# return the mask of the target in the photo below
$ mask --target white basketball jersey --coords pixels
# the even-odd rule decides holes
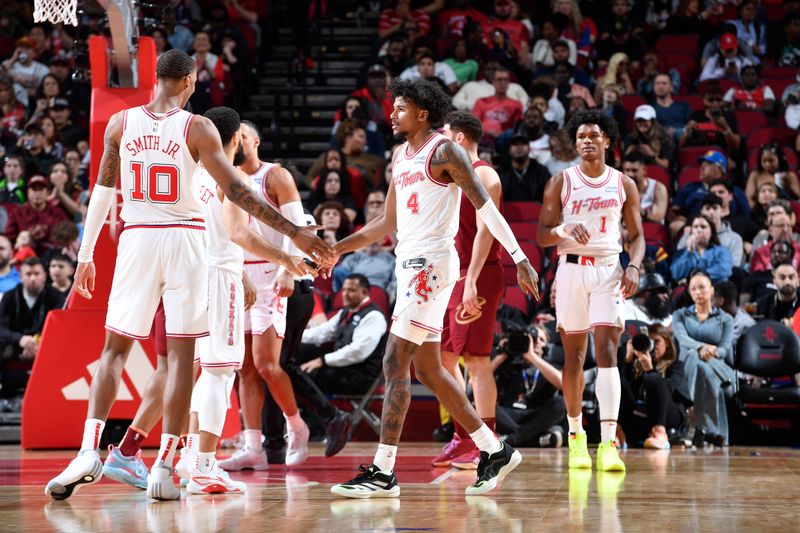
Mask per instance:
[[[445,137],[439,134],[432,134],[426,142],[413,153],[408,154],[410,147],[406,141],[400,149],[393,163],[392,178],[396,194],[397,232],[398,243],[395,252],[398,257],[408,257],[428,253],[445,252],[454,247],[454,239],[458,230],[461,193],[458,185],[439,182],[432,176],[429,167],[435,149]]]
[[[276,166],[272,163],[262,162],[261,166],[254,173],[250,175],[251,181],[251,186],[255,192],[275,210],[280,212],[280,208],[275,202],[271,200],[267,193],[267,188],[270,171]],[[260,235],[264,240],[280,249],[284,248],[283,247],[285,235],[274,230],[251,216],[250,219],[250,228]],[[244,250],[244,259],[248,262],[262,262],[266,260],[248,252]]]
[[[620,226],[622,218],[622,209],[625,199],[623,183],[624,174],[606,164],[606,172],[598,178],[587,178],[577,165],[561,171],[564,177],[561,194],[563,219],[564,224],[582,223],[590,232],[590,239],[588,245],[582,245],[572,239],[563,239],[558,246],[558,255],[573,254],[577,255],[599,257],[619,254],[622,250]]]
[[[205,209],[206,231],[208,247],[209,266],[226,269],[236,274],[241,275],[243,271],[243,264],[244,258],[243,249],[232,241],[224,225],[222,209],[223,205],[217,193],[217,184],[205,168],[201,166],[196,170],[193,182],[196,191],[196,195]]]
[[[202,224],[204,211],[193,191],[191,184],[197,165],[187,145],[188,131],[194,115],[178,108],[164,114],[155,114],[141,106],[124,111],[120,153],[121,190],[123,197],[123,205],[120,216],[126,223],[161,223],[179,220]]]

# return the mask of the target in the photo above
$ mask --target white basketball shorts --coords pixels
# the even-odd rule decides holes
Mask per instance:
[[[274,327],[278,337],[283,339],[286,327],[286,311],[287,297],[277,297],[273,287],[278,275],[279,265],[271,262],[245,262],[245,272],[251,282],[257,288],[257,298],[255,304],[245,313],[245,334],[263,335],[270,327]]]
[[[460,265],[458,256],[454,248],[450,251],[436,254],[426,254],[410,257],[397,257],[396,262],[397,296],[392,318],[393,322],[390,332],[396,336],[420,345],[424,342],[440,342],[443,323],[449,301],[460,272]]]
[[[243,361],[245,348],[244,339],[245,324],[244,291],[241,274],[223,268],[208,267],[208,286],[209,308],[208,312],[209,336],[197,341],[195,349],[195,360],[203,368],[217,368],[230,367],[234,369],[240,368]]]
[[[202,337],[208,335],[208,322],[207,305],[208,286],[207,249],[204,229],[200,226],[182,226],[177,222],[173,225],[129,225],[122,231],[118,243],[116,263],[108,304],[106,329],[120,335],[137,339],[148,339],[159,300],[163,299],[167,337]]]
[[[594,265],[568,263],[565,256],[561,256],[555,278],[557,330],[567,333],[585,333],[598,326],[624,327],[624,305],[621,288],[621,279],[623,272],[616,255],[605,258],[596,258]]]

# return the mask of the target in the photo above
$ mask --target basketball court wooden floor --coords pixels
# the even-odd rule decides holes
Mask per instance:
[[[184,497],[178,502],[151,502],[142,491],[107,480],[81,490],[66,502],[53,502],[43,495],[43,485],[69,461],[73,452],[23,452],[16,446],[0,446],[0,531],[47,531],[81,533],[113,531],[198,533],[208,531],[286,533],[390,531],[503,532],[553,531],[682,531],[800,531],[800,450],[781,448],[736,448],[694,451],[679,449],[668,451],[628,450],[624,455],[628,468],[627,474],[567,471],[565,450],[522,450],[525,460],[496,491],[481,497],[464,497],[464,488],[474,480],[475,473],[430,468],[430,458],[439,448],[432,444],[402,444],[397,469],[402,491],[400,500],[346,500],[334,498],[329,491],[330,484],[352,478],[359,463],[371,458],[375,444],[350,444],[339,456],[325,460],[320,445],[313,445],[310,461],[298,468],[273,467],[269,471],[234,474],[234,478],[248,482],[248,492],[244,495]],[[149,464],[154,451],[145,454]]]

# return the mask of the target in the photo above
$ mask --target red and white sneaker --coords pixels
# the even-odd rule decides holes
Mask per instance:
[[[450,467],[453,460],[477,448],[471,438],[462,439],[456,434],[449,443],[443,447],[442,452],[432,460],[432,465],[436,467]]]
[[[453,460],[451,463],[452,467],[463,470],[477,470],[480,461],[481,453],[479,449],[476,446],[474,449]]]
[[[215,462],[209,473],[203,473],[196,467],[192,472],[189,481],[186,487],[187,492],[193,494],[225,494],[244,493],[247,487],[245,483],[231,480],[228,473],[221,469]]]

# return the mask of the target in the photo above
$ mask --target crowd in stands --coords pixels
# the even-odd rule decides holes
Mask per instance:
[[[539,250],[535,243],[536,216],[548,177],[580,161],[574,145],[561,129],[575,111],[596,107],[617,120],[623,137],[610,149],[608,161],[633,179],[639,188],[647,249],[642,288],[627,304],[628,319],[646,323],[654,345],[652,354],[637,353],[629,345],[619,348],[626,391],[621,424],[631,442],[659,447],[682,426],[701,429],[713,443],[728,443],[729,430],[726,405],[734,375],[736,341],[757,319],[775,319],[792,329],[800,301],[797,294],[800,241],[795,213],[800,209],[800,182],[797,177],[797,152],[800,148],[800,1],[753,1],[610,2],[485,0],[419,1],[398,0],[383,3],[374,57],[361,68],[363,84],[344,100],[336,122],[330,150],[319,157],[304,179],[313,190],[308,208],[331,201],[359,227],[369,191],[385,191],[391,174],[390,161],[397,144],[387,125],[393,99],[386,89],[392,78],[432,80],[452,95],[454,109],[471,110],[484,125],[479,154],[493,163],[501,178],[507,217],[520,240],[527,241],[547,290],[554,277],[554,249]],[[522,359],[499,355],[544,376],[552,391],[526,404],[528,391],[499,398],[500,408],[512,410],[499,426],[516,443],[553,445],[556,421],[532,430],[525,425],[560,387],[558,364],[546,354],[559,351],[549,301],[531,302],[514,288],[513,264],[508,262],[505,308],[517,308],[511,315],[524,327],[551,326],[549,333],[537,335]],[[331,302],[345,274],[362,273],[393,298],[393,281],[375,276],[390,265],[391,235],[384,244],[343,259],[332,282],[317,280],[318,295]],[[659,399],[645,419],[633,415],[645,398]],[[342,215],[335,221],[317,220],[340,238],[345,221]],[[557,371],[543,371],[542,360]]]

